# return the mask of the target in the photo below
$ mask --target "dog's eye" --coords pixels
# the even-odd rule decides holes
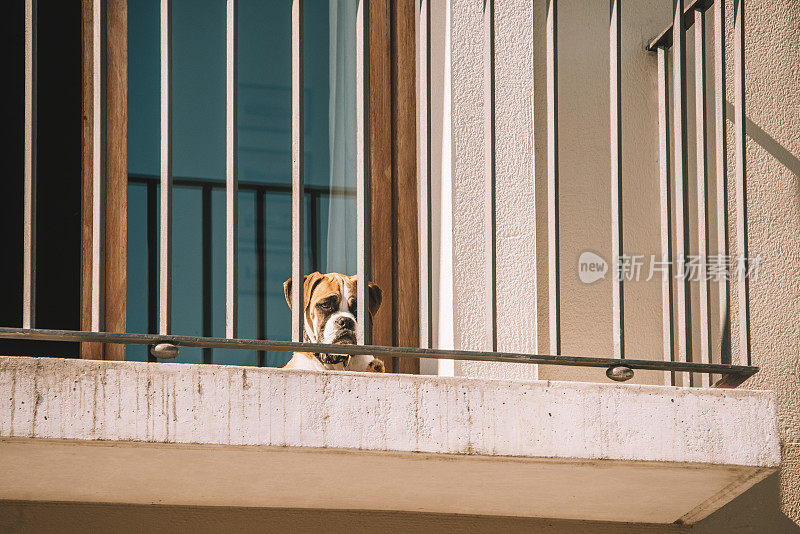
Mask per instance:
[[[318,308],[325,311],[329,311],[333,309],[333,303],[330,301],[326,301],[318,304]]]

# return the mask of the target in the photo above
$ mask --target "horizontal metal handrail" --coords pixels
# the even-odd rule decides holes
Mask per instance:
[[[239,181],[238,190],[292,194],[292,183],[283,184],[273,182]],[[357,191],[353,188],[324,185],[313,185],[305,184],[304,192],[323,196],[327,195],[334,196],[355,197]],[[174,176],[173,181],[173,186],[199,187],[209,187],[217,189],[224,189],[226,184],[224,179],[212,179]],[[152,183],[160,184],[160,178],[156,175],[137,173],[129,173],[128,178],[129,183],[147,184]]]
[[[543,355],[506,352],[451,350],[365,345],[353,345],[305,343],[286,341],[147,334],[98,332],[45,329],[29,329],[0,327],[0,339],[76,342],[91,342],[155,346],[161,344],[169,344],[179,347],[234,349],[345,354],[351,355],[368,354],[375,356],[422,358],[517,363],[542,364],[605,368],[610,371],[622,367],[632,370],[649,370],[671,372],[691,372],[720,374],[724,376],[714,387],[735,387],[758,371],[758,367],[721,364],[651,360],[624,359],[557,355]]]
[[[714,0],[693,0],[684,8],[684,31],[686,31],[694,24],[695,20],[694,12],[698,10],[704,12],[714,4]],[[671,48],[673,39],[673,25],[670,25],[661,32],[660,34],[650,41],[646,48],[649,51],[655,51],[660,47]]]

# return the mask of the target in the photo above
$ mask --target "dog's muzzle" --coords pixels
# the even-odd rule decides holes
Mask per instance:
[[[338,332],[333,340],[333,344],[351,345],[356,344],[356,336],[354,331],[349,329],[343,329]],[[333,365],[347,362],[350,358],[350,356],[345,354],[327,354],[323,353],[316,356],[324,363]]]
[[[333,341],[334,344],[356,344],[356,336],[354,331],[348,330],[345,330],[338,332]]]

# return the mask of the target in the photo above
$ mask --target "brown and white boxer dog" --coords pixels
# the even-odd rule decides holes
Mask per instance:
[[[305,307],[304,320],[304,342],[334,344],[356,344],[356,330],[357,281],[356,276],[347,276],[337,273],[322,274],[317,272],[305,276],[304,281],[303,302]],[[370,355],[321,354],[317,353],[296,352],[284,368],[312,370],[338,370],[380,372],[384,372],[384,363]],[[382,291],[375,283],[369,283],[369,314],[373,317],[379,308],[382,300]],[[285,298],[292,309],[292,278],[284,282]]]

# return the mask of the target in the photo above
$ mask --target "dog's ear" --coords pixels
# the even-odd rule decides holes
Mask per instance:
[[[308,308],[310,301],[310,297],[315,286],[322,280],[323,276],[320,272],[314,272],[304,277],[304,287],[303,296],[304,308]],[[292,308],[292,278],[290,278],[283,283],[286,301],[290,308]]]
[[[368,286],[369,288],[369,310],[370,314],[374,316],[380,307],[382,300],[382,291],[378,285],[374,283],[370,282]]]

